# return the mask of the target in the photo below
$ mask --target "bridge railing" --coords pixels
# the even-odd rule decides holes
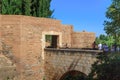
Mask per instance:
[[[60,49],[56,48],[46,48],[43,50],[48,51],[63,51],[76,52],[83,52],[87,53],[98,54],[103,53],[103,50],[98,50],[86,49],[80,49],[68,48],[58,48]]]

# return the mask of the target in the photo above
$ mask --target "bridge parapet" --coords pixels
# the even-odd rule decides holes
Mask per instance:
[[[91,65],[96,61],[96,57],[98,54],[102,52],[103,51],[95,50],[90,50],[74,49],[54,49],[46,48],[45,51],[45,76],[46,80],[59,80],[65,73],[73,70],[80,71],[80,72],[86,74],[84,75],[88,75],[91,70]]]

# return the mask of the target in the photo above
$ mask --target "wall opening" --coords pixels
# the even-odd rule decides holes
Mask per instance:
[[[45,32],[47,31],[43,32],[42,33],[42,39],[41,37],[42,45],[42,56],[41,54],[43,60],[44,58],[44,48],[48,48],[46,47],[50,48],[49,47],[53,48],[51,47],[57,48],[58,47],[62,47],[62,33],[61,32],[49,31]],[[46,35],[50,36],[49,35],[51,36],[51,43],[50,41],[49,46],[46,42]],[[53,42],[54,42],[54,43],[53,44]]]
[[[73,70],[71,71],[69,71],[62,75],[62,77],[58,80],[86,80],[86,75],[83,73],[79,71]]]
[[[59,43],[59,35],[45,35],[45,47],[48,48],[57,48]]]

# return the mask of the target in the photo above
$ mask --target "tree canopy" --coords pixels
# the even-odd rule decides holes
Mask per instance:
[[[48,18],[52,17],[52,12],[53,14],[54,10],[50,10],[50,6],[51,0],[0,0],[0,14],[9,14],[24,15],[30,16],[41,17],[48,17]]]
[[[107,19],[104,23],[105,27],[104,29],[108,35],[112,35],[114,37],[115,41],[115,43],[120,43],[120,0],[112,0],[112,4],[108,7],[106,14]]]
[[[106,35],[101,34],[99,37],[96,37],[96,41],[94,41],[98,44],[100,43],[103,44],[107,44],[110,48],[114,43],[115,39],[112,37],[114,36]]]

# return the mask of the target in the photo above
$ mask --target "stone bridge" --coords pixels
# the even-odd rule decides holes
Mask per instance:
[[[84,75],[84,76],[88,75],[91,70],[91,66],[96,60],[96,55],[97,57],[98,53],[101,53],[101,51],[95,50],[88,50],[72,49],[51,49],[47,48],[46,50],[45,48],[45,70],[44,68],[45,72],[45,80],[62,80],[65,76],[71,72],[78,72]]]

